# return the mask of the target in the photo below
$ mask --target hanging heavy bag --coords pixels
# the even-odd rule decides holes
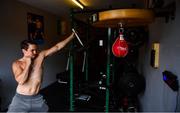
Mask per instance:
[[[135,96],[142,92],[143,90],[144,92],[145,86],[145,80],[143,76],[138,74],[139,73],[133,72],[125,72],[124,71],[123,76],[121,76],[118,82],[118,85],[117,85],[120,92],[124,94],[125,95],[131,96]]]
[[[128,53],[128,45],[126,41],[124,39],[122,32],[120,32],[119,35],[114,43],[112,47],[112,51],[114,55],[114,56],[119,57],[125,57]]]

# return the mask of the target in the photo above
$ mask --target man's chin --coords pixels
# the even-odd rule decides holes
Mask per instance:
[[[35,56],[31,57],[31,59],[33,60],[37,57]]]

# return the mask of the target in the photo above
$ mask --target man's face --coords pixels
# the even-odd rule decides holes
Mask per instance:
[[[36,57],[38,54],[38,49],[37,45],[33,44],[29,44],[28,49],[27,50],[23,49],[24,56],[32,59],[36,58]]]

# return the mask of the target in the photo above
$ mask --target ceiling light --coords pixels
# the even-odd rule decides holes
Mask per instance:
[[[84,5],[78,0],[72,0],[74,3],[82,9],[84,9]]]

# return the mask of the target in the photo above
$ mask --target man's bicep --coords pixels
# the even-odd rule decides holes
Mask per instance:
[[[21,74],[22,73],[22,69],[20,67],[17,63],[13,63],[12,66],[12,70],[15,77],[15,78]]]
[[[49,56],[53,54],[58,51],[58,47],[56,46],[54,46],[49,49],[42,51],[42,53],[46,56],[44,57]]]

